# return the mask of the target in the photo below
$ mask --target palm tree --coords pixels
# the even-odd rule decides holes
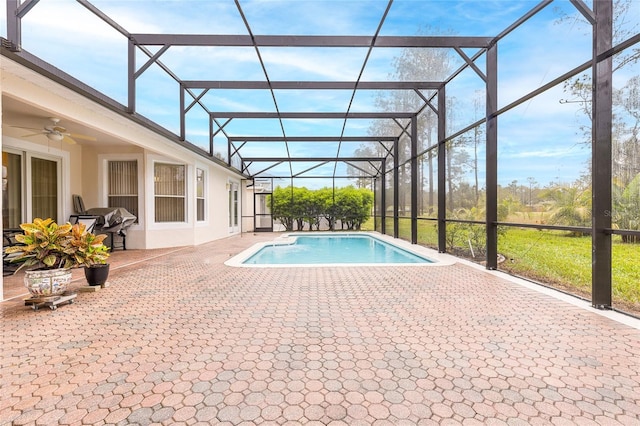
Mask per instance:
[[[639,215],[640,209],[640,172],[632,179],[625,188],[621,182],[614,182],[613,193],[613,202],[614,210],[612,218],[617,229],[636,230],[640,230],[640,219]],[[629,243],[640,241],[639,236],[623,235],[621,241]]]
[[[582,226],[586,227],[590,226],[591,218],[591,191],[590,187],[584,188],[577,186],[572,186],[568,187],[557,187],[548,190],[543,194],[544,198],[550,199],[553,202],[551,219],[551,223],[568,226]],[[575,236],[583,235],[583,232],[575,232],[570,233]]]

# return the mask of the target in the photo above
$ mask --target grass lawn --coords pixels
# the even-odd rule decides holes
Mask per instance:
[[[499,252],[506,256],[506,261],[500,268],[544,283],[548,283],[574,293],[589,297],[591,293],[591,236],[575,237],[567,236],[566,232],[544,231],[528,229],[510,229],[499,238]],[[640,244],[623,244],[618,237],[614,237],[612,257],[612,274],[614,306],[621,304],[620,308],[640,311]]]
[[[624,244],[614,239],[612,259],[612,271],[614,304],[618,302],[632,304],[640,314],[640,244]]]
[[[563,232],[508,228],[507,232],[499,236],[498,243],[498,252],[504,255],[506,260],[499,268],[513,273],[545,283],[559,285],[564,288],[585,296],[589,295],[591,291],[591,237],[569,237]]]

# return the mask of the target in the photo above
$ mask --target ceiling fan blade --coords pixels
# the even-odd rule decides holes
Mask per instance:
[[[24,135],[21,137],[30,137],[44,134],[46,132],[42,132],[41,130],[41,132],[30,134]],[[37,129],[32,129],[35,130]]]
[[[77,134],[72,133],[68,134],[67,135],[77,139],[79,139],[91,141],[97,141],[97,137],[96,139],[95,137],[81,134]]]
[[[35,128],[19,126],[8,126],[10,127],[23,129],[25,130],[38,131],[42,132],[42,129],[40,128]]]
[[[69,144],[74,145],[72,144],[77,144],[77,143],[74,139],[69,136],[65,135],[64,134],[62,140]]]

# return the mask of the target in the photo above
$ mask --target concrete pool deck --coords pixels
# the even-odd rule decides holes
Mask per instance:
[[[226,260],[257,242],[274,239],[274,234],[245,234],[198,246],[185,248],[112,270],[109,287],[95,293],[80,293],[75,304],[34,311],[17,298],[0,304],[2,323],[0,366],[0,424],[141,424],[351,425],[478,424],[573,424],[632,425],[640,423],[640,329],[638,321],[615,313],[595,311],[579,300],[562,300],[553,293],[462,262],[438,268],[410,267],[382,267],[234,268],[223,265]]]

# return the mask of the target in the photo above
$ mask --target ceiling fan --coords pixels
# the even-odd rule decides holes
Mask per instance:
[[[58,142],[60,141],[64,141],[70,144],[75,144],[77,143],[75,139],[79,139],[91,141],[96,141],[97,139],[91,136],[71,133],[67,132],[66,128],[58,125],[61,120],[55,117],[49,117],[53,125],[45,125],[43,129],[31,128],[19,126],[11,126],[29,130],[36,131],[36,133],[25,135],[22,137],[29,137],[43,134],[50,140]]]

